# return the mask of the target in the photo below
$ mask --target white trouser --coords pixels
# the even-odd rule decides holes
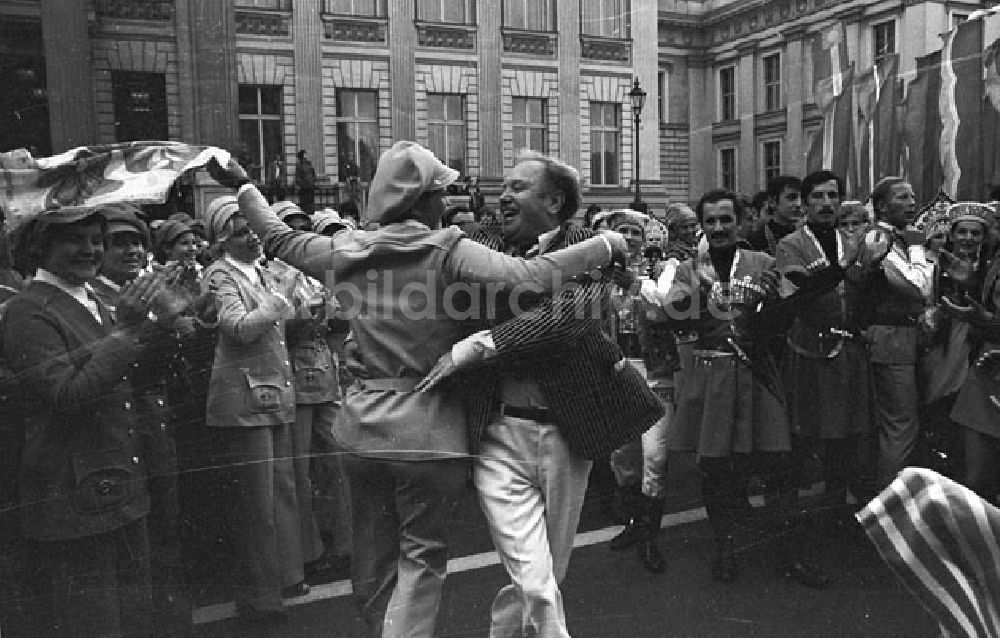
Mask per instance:
[[[544,638],[563,638],[568,636],[559,585],[565,576],[583,504],[592,462],[571,451],[556,425],[497,415],[484,432],[474,469],[474,480],[494,543],[511,580],[497,595],[492,606],[490,638],[518,637],[528,635]]]

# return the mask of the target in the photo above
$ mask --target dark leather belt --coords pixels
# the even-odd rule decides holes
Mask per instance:
[[[500,411],[501,415],[539,422],[552,422],[552,414],[551,410],[547,408],[529,407],[513,406],[505,404],[500,404]]]

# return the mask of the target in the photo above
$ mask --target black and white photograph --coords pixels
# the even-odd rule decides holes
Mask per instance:
[[[0,637],[5,638],[880,638],[1000,638],[1000,0],[0,0]]]

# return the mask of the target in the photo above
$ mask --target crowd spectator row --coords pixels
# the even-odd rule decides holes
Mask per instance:
[[[35,601],[38,636],[183,635],[192,632],[190,570],[209,538],[229,538],[238,570],[230,591],[241,615],[260,623],[284,620],[287,599],[307,595],[311,582],[350,572],[355,599],[372,636],[433,636],[447,566],[450,512],[471,482],[510,582],[498,592],[490,611],[491,636],[568,636],[560,591],[592,468],[611,471],[622,529],[610,549],[638,547],[641,565],[656,573],[669,568],[657,544],[671,454],[694,454],[702,473],[702,496],[717,544],[709,572],[720,583],[739,578],[736,530],[743,524],[772,530],[778,576],[815,588],[827,587],[829,577],[809,562],[804,522],[819,515],[846,531],[856,526],[853,515],[910,464],[933,465],[992,500],[996,495],[1000,266],[994,209],[982,203],[941,203],[920,212],[908,182],[891,176],[878,183],[868,206],[845,200],[844,181],[829,171],[777,178],[768,186],[765,217],[749,225],[741,196],[719,188],[667,211],[668,241],[654,247],[647,242],[650,217],[641,211],[589,209],[582,229],[574,218],[582,206],[578,172],[555,158],[524,153],[505,176],[495,213],[488,216],[474,180],[457,194],[458,174],[416,143],[399,141],[381,157],[371,182],[363,222],[330,210],[313,211],[308,174],[300,175],[297,204],[266,186],[263,194],[237,162],[208,166],[211,177],[234,193],[214,200],[196,217],[182,213],[151,222],[131,203],[48,211],[12,230],[0,325],[4,401],[20,547],[26,554],[23,590]],[[806,462],[821,457],[824,492],[821,511],[810,510],[797,498]],[[484,288],[499,295],[489,314],[473,312],[476,297],[454,293]],[[752,476],[760,477],[766,507],[749,505]],[[417,303],[409,288],[436,283]]]

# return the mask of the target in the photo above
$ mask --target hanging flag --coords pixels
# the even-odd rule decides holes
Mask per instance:
[[[851,182],[854,186],[853,193],[861,201],[869,193],[874,182],[871,172],[872,166],[869,154],[872,149],[870,142],[871,127],[877,101],[877,68],[873,67],[857,74],[852,85],[853,106],[852,111],[852,144],[851,164],[849,172]]]
[[[897,174],[896,168],[898,164],[896,137],[897,75],[898,55],[885,55],[876,66],[860,74],[853,84],[854,106],[853,134],[854,162],[851,173],[855,178],[855,196],[862,200],[866,199],[879,179],[886,176]]]
[[[185,171],[202,166],[214,159],[225,167],[231,155],[220,148],[189,145],[177,142],[138,141],[76,148],[54,156],[34,159],[26,149],[20,149],[0,154],[0,206],[9,222],[16,225],[45,212],[65,207],[86,207],[126,201],[139,204],[163,203],[173,183]]]
[[[941,52],[937,51],[916,59],[915,77],[907,86],[903,107],[902,138],[904,149],[904,175],[914,188],[917,201],[930,201],[942,187],[943,179],[937,143],[941,133],[941,121],[938,110],[941,81],[940,63]]]
[[[838,23],[831,26],[814,36],[812,48],[814,101],[822,112],[826,111],[830,106],[835,98],[841,95],[847,83],[844,76],[848,69],[848,60],[845,29],[843,23]]]
[[[884,176],[899,174],[900,161],[898,119],[897,115],[901,98],[901,87],[898,77],[898,55],[884,56],[879,66],[876,109],[872,125],[871,137],[873,150],[871,154],[873,170],[872,186]]]
[[[848,185],[848,192],[854,192],[851,186],[853,182],[850,173],[852,163],[853,92],[850,88],[853,82],[854,74],[853,65],[849,65],[842,77],[844,90],[830,101],[825,112],[820,130],[815,135],[807,157],[807,169],[809,173],[818,170],[829,170],[844,178]]]
[[[944,178],[944,191],[957,200],[977,200],[983,197],[985,185],[982,161],[982,110],[984,97],[983,58],[983,19],[965,21],[945,36],[945,44],[942,50],[939,108],[942,124],[939,147]]]

